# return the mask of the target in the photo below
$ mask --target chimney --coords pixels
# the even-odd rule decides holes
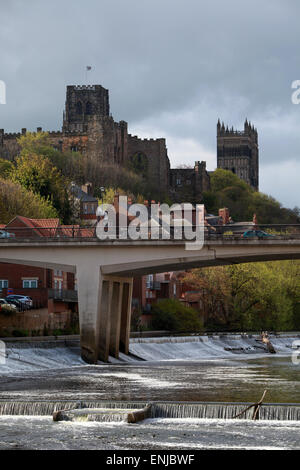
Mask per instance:
[[[85,184],[81,186],[82,191],[86,193],[88,195],[92,195],[92,183],[87,182],[86,184],[85,182]]]

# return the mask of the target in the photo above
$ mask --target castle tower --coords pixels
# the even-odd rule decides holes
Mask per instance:
[[[259,160],[258,137],[257,131],[246,118],[243,131],[237,131],[232,128],[229,130],[227,125],[226,130],[223,122],[221,126],[219,119],[217,125],[217,167],[223,169],[230,170],[256,190],[259,190]]]
[[[74,86],[67,86],[67,92],[65,109],[63,121],[63,132],[85,132],[87,129],[87,124],[95,117],[102,117],[109,116],[109,91],[100,85],[94,85]]]

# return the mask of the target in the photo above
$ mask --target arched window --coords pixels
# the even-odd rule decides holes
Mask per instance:
[[[81,101],[78,101],[76,105],[76,113],[78,114],[82,114],[83,112],[82,104]]]
[[[91,102],[87,102],[86,105],[86,113],[87,115],[91,115],[92,113],[92,104]]]

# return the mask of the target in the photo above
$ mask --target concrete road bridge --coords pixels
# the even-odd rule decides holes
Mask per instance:
[[[95,363],[99,360],[107,362],[109,355],[117,358],[120,350],[128,355],[129,343],[133,276],[169,271],[183,270],[192,268],[241,263],[277,260],[300,259],[300,227],[295,233],[263,239],[245,239],[238,236],[207,236],[203,248],[197,251],[186,250],[185,241],[165,240],[147,240],[131,241],[127,240],[101,241],[93,237],[66,237],[4,238],[0,239],[0,261],[62,270],[76,273],[78,289],[81,346],[82,358],[89,363]]]

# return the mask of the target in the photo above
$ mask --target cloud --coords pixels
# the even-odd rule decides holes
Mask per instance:
[[[298,45],[300,34],[298,24],[300,4],[297,0],[283,0],[243,2],[242,8],[240,1],[198,0],[113,0],[51,0],[12,0],[0,3],[0,15],[2,22],[0,33],[1,77],[7,84],[7,105],[0,107],[0,127],[14,132],[24,127],[31,129],[41,126],[45,129],[54,130],[61,127],[66,85],[85,83],[85,65],[93,65],[88,81],[101,84],[110,90],[111,110],[115,118],[127,120],[131,130],[143,129],[145,133],[158,132],[153,137],[166,136],[171,161],[175,166],[180,159],[194,161],[199,151],[199,159],[206,157],[210,168],[216,151],[216,123],[219,116],[228,125],[241,128],[246,117],[256,125],[259,135],[261,170],[261,189],[266,191],[269,187],[264,176],[265,167],[280,171],[282,161],[296,163],[300,160],[298,123],[300,115],[300,107],[291,103],[291,83],[300,78]],[[285,181],[287,192],[291,173],[277,174],[276,178]],[[296,190],[290,205],[297,205],[300,194],[300,190]],[[284,190],[280,191],[275,185],[272,194],[276,197],[282,197]],[[291,166],[285,166],[286,171],[292,171]]]

